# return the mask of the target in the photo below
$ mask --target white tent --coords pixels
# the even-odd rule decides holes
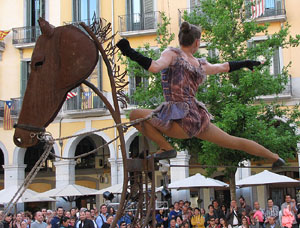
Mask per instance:
[[[69,184],[71,185],[67,185],[63,186],[38,194],[37,197],[61,197],[76,196],[91,195],[95,195],[97,191],[97,190],[74,184]]]
[[[175,189],[179,190],[183,189],[200,188],[225,188],[229,187],[229,185],[221,181],[212,179],[213,178],[208,178],[198,173],[194,175],[181,180],[170,183],[168,186],[169,189]]]
[[[113,185],[109,187],[102,189],[96,192],[96,196],[98,194],[100,194],[100,195],[107,191],[112,193],[115,194],[122,194],[123,188],[123,183],[121,183],[119,184]],[[156,192],[157,192],[161,191],[162,187],[158,187],[160,188],[156,188]],[[149,183],[148,188],[151,188],[151,184],[150,185]],[[129,186],[129,183],[128,184]],[[145,189],[145,186],[144,187]]]
[[[279,184],[277,183],[286,184],[300,184],[300,182],[297,180],[290,178],[286,176],[277,174],[269,171],[268,170],[264,170],[264,171],[254,175],[248,177],[243,179],[236,182],[236,186],[242,187],[253,186],[269,184]]]
[[[27,189],[19,200],[18,203],[31,202],[51,201],[55,201],[57,200],[47,197],[37,197],[37,196],[39,193],[29,189]],[[3,204],[9,203],[9,202],[13,197],[19,188],[16,186],[11,186],[9,187],[4,189],[0,191],[0,203]]]

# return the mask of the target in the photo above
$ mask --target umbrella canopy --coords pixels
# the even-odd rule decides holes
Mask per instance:
[[[236,182],[236,186],[243,187],[260,185],[271,184],[279,184],[277,183],[286,184],[290,184],[294,183],[295,184],[299,184],[300,182],[296,180],[283,175],[281,175],[271,172],[267,170],[264,170],[263,172],[253,175],[243,179]]]
[[[39,193],[29,189],[27,189],[19,200],[18,203],[32,202],[51,201],[55,201],[57,200],[47,197],[37,197],[37,196]],[[9,202],[13,197],[19,188],[16,186],[11,186],[9,187],[4,189],[0,191],[0,203],[2,204],[9,203]]]
[[[63,186],[38,194],[37,197],[61,197],[76,196],[91,195],[95,195],[97,191],[97,190],[74,184],[69,184],[71,185],[67,185]]]
[[[119,184],[113,185],[109,187],[102,189],[96,192],[96,195],[100,194],[101,195],[105,192],[107,191],[112,193],[115,194],[122,194],[123,188],[123,183],[121,183]],[[157,192],[161,191],[162,187],[158,188],[157,187],[155,192]],[[148,188],[151,188],[151,184],[150,185],[149,183]],[[145,190],[145,186],[144,184],[144,188]],[[129,183],[128,184],[129,186]],[[128,190],[129,192],[129,189]]]
[[[170,184],[168,186],[169,189],[178,189],[178,190],[182,189],[201,188],[220,188],[229,187],[228,184],[225,183],[221,181],[212,179],[213,178],[208,178],[198,173],[194,175],[178,181],[173,182]]]
[[[123,183],[121,183],[119,184],[113,185],[109,187],[102,189],[96,192],[96,195],[100,194],[101,195],[105,192],[107,191],[112,193],[115,194],[121,194],[123,190]]]

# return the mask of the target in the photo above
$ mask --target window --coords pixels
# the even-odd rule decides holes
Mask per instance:
[[[90,22],[90,21],[93,17],[95,13],[97,18],[99,14],[99,12],[98,14],[99,4],[99,0],[73,0],[73,21],[79,21]]]
[[[190,0],[190,7],[191,9],[195,7],[196,6],[200,6],[201,2],[201,0]]]
[[[280,57],[281,49],[282,48],[278,48],[274,50],[274,52],[273,56],[271,60],[270,73],[272,75],[277,75],[281,73],[281,69],[282,65]],[[254,47],[258,44],[264,40],[255,40],[251,42],[248,42],[248,48]]]
[[[144,30],[150,29],[154,29],[155,25],[155,20],[154,5],[153,0],[127,0],[127,31]]]
[[[24,97],[25,92],[27,85],[28,80],[30,75],[30,66],[31,62],[29,61],[21,61],[21,78],[20,83],[21,81],[20,90],[20,96],[23,97]]]
[[[39,17],[45,18],[45,0],[26,0],[26,12],[27,20],[26,25],[29,26],[38,26],[38,21]]]
[[[134,105],[138,105],[138,104],[132,97],[137,88],[143,86],[143,87],[147,87],[148,85],[148,78],[139,76],[130,76],[129,79],[129,94],[130,98],[129,100],[129,104]]]

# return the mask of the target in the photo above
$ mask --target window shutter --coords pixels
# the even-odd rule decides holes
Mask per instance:
[[[26,61],[21,61],[21,78],[20,83],[21,81],[20,88],[20,96],[23,97],[24,97],[25,91],[27,86],[28,74],[28,62]]]
[[[280,74],[280,58],[279,53],[279,49],[278,47],[275,51],[274,49],[273,64],[273,71],[275,77],[277,75]]]
[[[154,11],[153,0],[145,0],[144,3],[144,28],[145,30],[150,29],[154,29],[155,25],[155,13],[152,11]]]
[[[27,26],[31,26],[32,24],[32,4],[31,0],[26,0],[26,24]]]
[[[190,8],[194,8],[196,4],[196,0],[190,0]]]

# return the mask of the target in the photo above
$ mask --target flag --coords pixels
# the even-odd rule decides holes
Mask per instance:
[[[92,107],[92,100],[93,102],[92,92],[83,92],[83,97],[84,95],[83,99],[84,99],[83,109],[91,109]]]
[[[6,101],[4,105],[4,113],[3,126],[4,130],[11,130],[13,127],[13,121],[11,117],[11,113],[12,101]]]
[[[68,100],[78,95],[77,94],[76,92],[69,91],[71,92],[68,92],[66,99],[67,100]]]
[[[264,0],[251,0],[252,5],[251,8],[251,18],[254,19],[259,17],[264,14],[265,8],[264,4]]]
[[[10,31],[11,30],[3,31],[5,30],[0,30],[0,41],[1,41],[7,36]]]

